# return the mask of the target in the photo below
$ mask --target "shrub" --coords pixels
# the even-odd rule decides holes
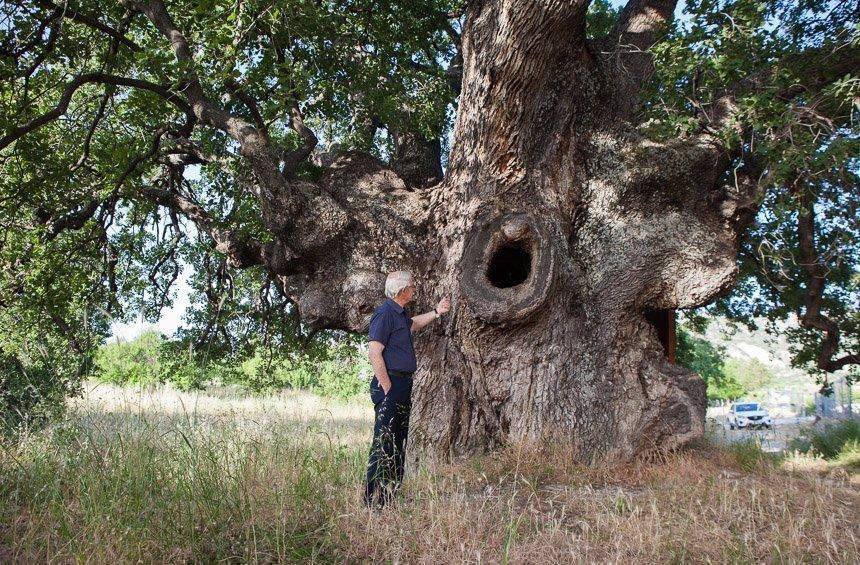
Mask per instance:
[[[150,385],[164,382],[168,367],[162,357],[162,343],[164,338],[158,333],[154,331],[145,331],[132,341],[119,341],[106,344],[99,348],[95,361],[95,378],[101,381],[121,385]]]
[[[295,358],[278,358],[268,361],[259,353],[242,363],[240,367],[241,382],[250,388],[260,391],[281,388],[288,388],[309,390],[323,396],[347,398],[366,390],[371,374],[370,364],[366,357],[354,344],[348,342],[332,344],[323,356],[302,355]]]
[[[198,365],[202,368],[203,376],[203,382],[207,384],[218,385],[241,384],[242,380],[240,373],[236,365],[229,360],[217,360],[215,361],[201,361]]]
[[[0,355],[0,430],[4,433],[14,433],[24,427],[39,426],[46,423],[63,412],[65,398],[77,390],[77,379],[64,378],[63,374],[58,374],[43,363],[28,364],[11,355]]]
[[[850,449],[853,445],[855,449],[860,441],[860,420],[854,419],[848,419],[835,424],[827,425],[822,429],[817,431],[813,431],[810,436],[811,448],[814,453],[828,459],[833,459],[839,456],[843,449],[847,447]]]
[[[154,331],[145,331],[133,340],[112,342],[101,346],[96,355],[94,377],[98,380],[118,385],[130,385],[145,386],[168,382],[182,390],[202,389],[204,385],[220,367],[213,363],[211,368],[206,364],[199,362],[192,353],[186,350],[178,344],[165,339],[162,335]]]
[[[372,371],[363,349],[354,337],[331,342],[310,351],[270,352],[259,347],[248,358],[226,357],[211,360],[202,358],[180,341],[170,342],[154,331],[148,331],[131,341],[110,343],[102,346],[97,353],[95,376],[98,380],[120,385],[147,385],[169,382],[181,390],[200,389],[207,383],[222,384],[236,384],[255,392],[264,392],[287,388],[310,390],[324,396],[347,398],[366,390]]]
[[[838,455],[834,458],[833,463],[834,467],[843,468],[850,472],[855,473],[860,472],[860,442],[855,440],[846,443],[841,449]]]
[[[69,333],[61,332],[56,325],[46,321],[43,311],[20,309],[7,304],[0,308],[0,420],[0,433],[12,434],[42,426],[63,412],[66,398],[79,392],[82,379],[91,370],[94,352],[104,326],[99,318],[87,315],[83,308],[75,310],[79,305],[54,303],[55,312],[64,311],[70,329]],[[54,300],[57,293],[48,294]]]
[[[751,440],[734,443],[729,447],[729,451],[739,468],[746,472],[751,472],[761,468],[763,465],[775,462],[778,457],[773,454],[762,451],[761,443]]]
[[[860,459],[860,419],[847,419],[834,424],[827,424],[822,427],[809,429],[791,442],[790,449],[803,453],[810,453],[829,460],[852,461]]]
[[[205,388],[204,384],[207,380],[207,373],[204,368],[195,363],[193,359],[180,358],[179,360],[168,364],[166,372],[164,376],[165,380],[171,383],[179,389],[185,391]]]
[[[313,391],[325,396],[347,398],[363,392],[367,389],[371,373],[369,362],[364,366],[356,360],[350,362],[338,361],[330,361],[323,363],[318,372],[318,381]]]

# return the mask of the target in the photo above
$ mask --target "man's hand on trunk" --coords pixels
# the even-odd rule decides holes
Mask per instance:
[[[412,317],[411,331],[415,332],[421,329],[437,319],[450,310],[450,301],[447,297],[443,297],[439,302],[434,310],[429,312]]]
[[[436,306],[436,310],[440,316],[446,314],[450,309],[450,299],[447,297],[443,297]]]

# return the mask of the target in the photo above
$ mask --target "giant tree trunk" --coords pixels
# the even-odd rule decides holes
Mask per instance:
[[[371,311],[381,300],[386,271],[411,269],[419,284],[418,310],[427,311],[441,295],[451,295],[452,313],[417,338],[419,365],[414,392],[409,452],[414,458],[448,456],[497,448],[509,443],[550,441],[568,444],[579,459],[592,464],[626,460],[641,452],[675,447],[703,433],[705,387],[700,377],[670,363],[645,313],[701,305],[728,288],[734,278],[738,235],[753,208],[749,192],[721,180],[729,161],[719,143],[706,132],[660,144],[643,137],[635,127],[636,100],[652,66],[646,51],[674,10],[674,0],[630,0],[611,35],[592,43],[585,41],[586,0],[478,0],[471,2],[462,35],[463,80],[453,149],[444,181],[427,187],[440,173],[428,157],[439,151],[402,149],[390,167],[356,151],[338,156],[318,184],[300,181],[277,170],[282,159],[255,127],[213,106],[192,73],[186,95],[197,119],[232,136],[253,168],[264,221],[274,237],[268,244],[248,242],[209,221],[197,205],[163,190],[146,193],[160,203],[181,210],[208,232],[236,266],[264,264],[298,305],[301,317],[313,326],[366,331]],[[179,61],[191,61],[191,51],[159,0],[152,0],[143,8],[158,29],[170,39]]]
[[[496,448],[511,442],[563,442],[585,462],[620,461],[646,450],[672,448],[702,434],[705,409],[705,387],[701,377],[668,362],[655,328],[645,319],[646,310],[689,307],[705,302],[730,285],[735,274],[737,224],[715,177],[725,163],[717,146],[706,139],[685,140],[663,146],[640,137],[620,113],[628,104],[614,103],[623,93],[608,66],[582,39],[583,10],[572,9],[564,2],[519,2],[496,7],[486,2],[471,13],[463,35],[464,79],[453,151],[444,184],[432,192],[433,214],[430,230],[434,261],[417,272],[426,298],[452,295],[452,316],[418,339],[419,362],[411,427],[410,453],[414,456],[461,454]]]
[[[512,443],[560,442],[568,445],[581,461],[595,463],[624,461],[642,452],[676,447],[702,434],[705,409],[705,385],[700,377],[670,362],[646,313],[702,305],[728,288],[735,277],[738,234],[749,217],[749,195],[720,181],[729,161],[718,142],[706,133],[659,144],[642,136],[632,124],[632,108],[650,68],[639,52],[626,55],[612,49],[613,42],[646,45],[655,21],[670,17],[675,2],[632,0],[613,35],[591,45],[584,40],[585,2],[513,0],[472,3],[462,37],[463,81],[450,164],[442,184],[411,190],[396,173],[368,157],[350,153],[337,160],[323,182],[323,191],[350,210],[347,251],[328,255],[309,285],[305,278],[286,277],[305,318],[320,324],[365,329],[370,312],[380,300],[385,271],[406,268],[417,276],[420,298],[415,310],[426,311],[443,295],[451,295],[453,307],[448,317],[416,337],[419,365],[414,391],[409,452],[413,458],[444,457],[493,449]],[[344,299],[333,308],[331,281],[340,281]]]

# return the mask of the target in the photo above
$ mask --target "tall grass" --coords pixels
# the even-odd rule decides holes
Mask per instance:
[[[408,480],[398,503],[375,514],[360,505],[361,484],[372,423],[370,407],[363,403],[328,402],[302,393],[252,400],[187,395],[165,391],[134,393],[108,388],[73,408],[63,423],[14,445],[4,445],[0,459],[0,561],[170,562],[230,560],[256,562],[591,562],[622,561],[667,562],[703,561],[858,562],[858,491],[854,484],[783,472],[772,458],[710,446],[613,469],[585,469],[559,451],[536,452],[514,447],[496,454],[418,470]]]
[[[190,405],[184,410],[173,402],[158,402],[157,393],[104,405],[84,406],[71,411],[69,419],[46,433],[29,437],[13,448],[8,445],[3,453],[0,498],[9,502],[0,510],[7,549],[15,559],[121,561],[164,561],[231,558],[286,561],[314,559],[330,546],[331,519],[346,501],[364,463],[364,450],[352,435],[358,425],[350,422],[348,410],[341,409],[342,418],[335,422],[328,407],[321,405],[291,417],[276,408],[278,401],[218,401],[223,411],[214,410],[211,398],[193,410],[193,395],[175,395]],[[284,405],[320,402],[312,397],[297,394],[285,399]],[[251,409],[235,410],[250,403]]]

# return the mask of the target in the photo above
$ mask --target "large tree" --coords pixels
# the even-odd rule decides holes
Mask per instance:
[[[451,316],[416,342],[419,355],[410,438],[412,455],[445,456],[490,449],[515,441],[568,443],[583,462],[620,461],[645,451],[675,447],[702,434],[706,394],[702,378],[668,361],[654,322],[671,310],[702,305],[723,294],[735,281],[740,235],[753,219],[769,179],[749,139],[744,93],[765,90],[792,102],[856,71],[858,49],[843,37],[808,48],[817,64],[790,78],[759,61],[757,75],[721,81],[706,100],[690,105],[687,120],[654,120],[653,104],[654,47],[667,33],[676,6],[673,0],[632,0],[616,15],[604,3],[590,20],[588,0],[472,1],[461,7],[443,2],[307,1],[125,1],[101,13],[95,3],[63,4],[38,0],[13,7],[4,41],[4,122],[0,146],[9,181],[6,217],[16,220],[4,252],[6,303],[39,289],[64,288],[63,273],[111,298],[148,281],[165,297],[189,221],[231,270],[257,270],[295,305],[295,312],[308,327],[364,331],[389,270],[409,269],[418,279],[421,310],[446,293],[453,301]],[[443,174],[445,108],[459,94],[451,151]],[[58,258],[37,277],[21,277],[37,251]],[[58,300],[45,301],[57,327],[75,333]],[[103,258],[101,269],[69,263],[77,256]],[[154,229],[134,229],[151,217]]]

